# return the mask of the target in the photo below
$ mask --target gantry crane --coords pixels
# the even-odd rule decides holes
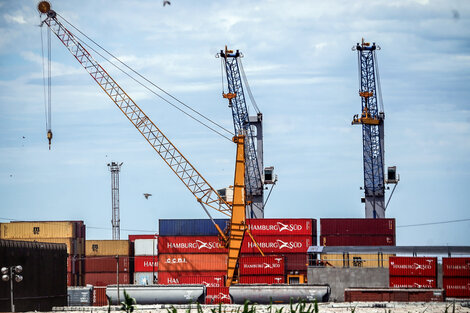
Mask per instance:
[[[244,55],[238,50],[234,51],[230,50],[226,48],[216,55],[221,58],[225,68],[228,91],[227,93],[223,92],[223,97],[227,99],[232,112],[235,134],[246,134],[245,150],[246,168],[245,182],[247,197],[246,216],[250,218],[264,218],[264,184],[273,184],[277,181],[273,174],[274,166],[264,169],[267,175],[263,175],[263,141],[262,114],[255,104],[256,116],[249,116],[248,107],[246,102],[242,79],[243,70],[240,59]]]
[[[191,192],[214,223],[224,244],[228,249],[228,256],[226,285],[231,286],[235,272],[243,239],[246,231],[254,241],[246,226],[245,205],[245,134],[241,133],[234,136],[233,140],[236,144],[236,160],[233,190],[233,200],[229,205],[217,192],[172,143],[106,71],[91,55],[74,36],[58,19],[57,13],[51,9],[49,1],[41,1],[38,5],[38,9],[41,15],[46,15],[40,26],[46,24],[57,37],[129,120],[137,129],[164,161]],[[230,217],[230,223],[225,233],[213,220],[207,208],[211,208]]]
[[[363,146],[363,154],[364,190],[365,196],[361,199],[365,204],[365,218],[385,218],[385,212],[386,208],[385,199],[385,183],[397,184],[399,178],[395,176],[395,167],[390,167],[388,171],[388,181],[385,180],[384,171],[384,120],[385,116],[383,106],[376,57],[376,50],[381,48],[374,43],[366,43],[363,38],[361,43],[357,43],[353,48],[358,54],[359,80],[359,94],[361,98],[362,110],[361,115],[354,115],[352,125],[358,124],[362,124]]]

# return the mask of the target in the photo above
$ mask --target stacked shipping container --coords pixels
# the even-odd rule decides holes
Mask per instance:
[[[221,246],[218,237],[218,232],[210,220],[184,220],[181,219],[177,220],[159,220],[158,259],[158,284],[203,284],[207,287],[224,287],[224,279],[227,263],[227,249]],[[216,222],[221,229],[225,229],[228,220],[222,219],[217,219]]]
[[[395,238],[396,234],[395,227],[395,219],[352,219],[346,218],[342,219],[324,218],[320,220],[320,245],[325,246],[395,246],[396,242]]]
[[[135,239],[134,244],[134,283],[140,285],[146,285],[153,284],[157,283],[158,267],[158,236],[153,236],[153,239]]]
[[[443,287],[446,291],[446,296],[454,298],[470,298],[470,258],[459,257],[461,258],[443,258],[442,269],[443,267]]]
[[[85,258],[85,281],[87,285],[100,286],[104,286],[112,284],[130,284],[129,242],[126,240],[86,240]]]
[[[51,243],[63,243],[67,245],[67,286],[80,286],[84,284],[84,265],[83,260],[85,249],[85,239],[86,227],[83,221],[20,221],[0,224],[0,239],[5,239],[21,241],[31,241]]]
[[[389,262],[389,286],[393,288],[437,288],[437,257],[390,257]]]
[[[307,261],[306,252],[309,246],[316,245],[317,239],[316,219],[247,219],[248,228],[263,252],[268,257],[283,258],[284,268],[284,273],[280,274],[262,275],[250,275],[243,271],[243,263],[250,257],[255,257],[260,255],[256,246],[249,236],[245,236],[242,245],[240,263],[240,283],[265,283],[269,284],[278,283],[286,283],[286,275],[293,275],[305,277],[307,269]]]

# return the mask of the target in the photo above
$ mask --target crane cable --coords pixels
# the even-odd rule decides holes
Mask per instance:
[[[245,84],[245,86],[248,92],[250,100],[254,108],[258,115],[260,112],[260,111],[252,94],[250,86],[249,86],[241,60],[241,58],[238,59],[239,62],[243,80]]]
[[[42,28],[40,28],[41,38],[41,45],[42,63],[43,79],[44,99],[45,113],[46,125],[47,137],[49,141],[49,151],[51,148],[52,133],[51,118],[52,113],[51,106],[51,32],[50,28],[47,28],[47,70],[47,74],[46,73],[46,69],[44,53],[44,38]],[[46,81],[46,77],[47,76],[47,83]],[[45,88],[47,84],[47,89]]]
[[[175,97],[142,75],[122,61],[85,34],[63,17],[57,13],[57,16],[59,16],[69,25],[102,50],[110,56],[151,85],[187,108],[198,115],[226,132],[232,136],[234,135],[233,133],[222,126],[191,107]],[[115,64],[81,39],[78,36],[74,35],[76,39],[89,48],[101,57],[130,78],[140,85],[145,88],[152,93],[178,110],[199,123],[209,129],[228,140],[232,142],[232,138],[228,137],[185,111],[144,84]]]

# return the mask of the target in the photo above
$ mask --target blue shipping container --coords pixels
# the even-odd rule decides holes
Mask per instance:
[[[159,219],[159,235],[162,236],[217,236],[219,233],[210,219]],[[213,219],[216,223],[221,229],[223,232],[229,222],[229,219]]]

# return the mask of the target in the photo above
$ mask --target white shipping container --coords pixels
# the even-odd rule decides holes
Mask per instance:
[[[134,275],[134,284],[137,285],[151,285],[153,284],[153,280],[152,276],[154,275],[155,276],[154,279],[157,280],[158,274],[158,272],[153,272],[155,273],[149,272],[135,272]]]
[[[149,256],[158,255],[158,239],[136,239],[134,243],[134,255],[137,256]]]

